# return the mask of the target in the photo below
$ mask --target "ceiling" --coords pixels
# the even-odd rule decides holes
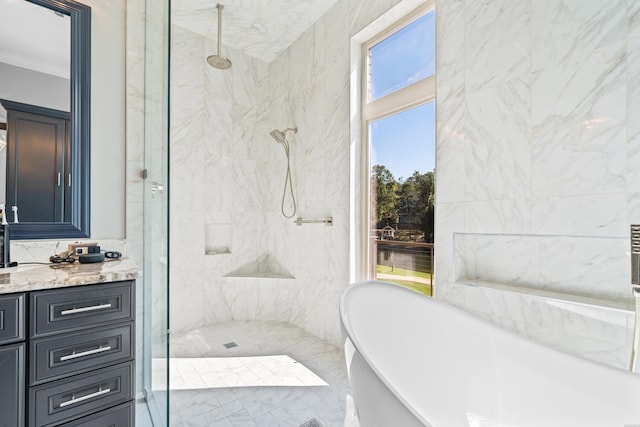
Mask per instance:
[[[232,0],[224,1],[222,32],[223,56],[227,46],[269,63],[281,54],[330,8],[335,4],[338,0]],[[0,0],[0,62],[7,63],[69,79],[70,47],[70,18],[66,15],[61,17],[47,9],[24,0]],[[217,42],[217,2],[210,0],[172,0],[172,23]]]
[[[336,0],[230,0],[222,2],[224,6],[222,13],[222,31],[223,57],[228,54],[223,50],[227,46],[245,53],[268,63],[272,61],[290,46],[316,21],[338,1]],[[216,1],[208,0],[172,0],[172,23],[213,40],[217,43],[217,16]]]
[[[0,0],[0,61],[9,64],[69,79],[70,69],[70,17],[66,15],[59,16],[52,11],[24,0]]]

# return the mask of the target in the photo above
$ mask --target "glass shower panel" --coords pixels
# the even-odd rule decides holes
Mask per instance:
[[[168,190],[169,174],[168,160],[169,156],[168,132],[169,126],[169,20],[170,0],[146,0],[145,86],[145,117],[144,228],[144,366],[144,390],[148,407],[154,426],[168,426],[169,403],[168,382],[169,370],[168,366],[169,338],[169,274],[168,239],[169,215],[168,208],[169,194]]]

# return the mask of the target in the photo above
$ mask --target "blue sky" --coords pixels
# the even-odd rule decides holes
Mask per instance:
[[[431,102],[372,123],[370,133],[372,146],[371,159],[372,165],[381,164],[391,171],[396,179],[410,177],[416,170],[422,173],[435,170],[435,102]]]
[[[435,102],[432,102],[371,123],[371,164],[383,164],[392,172],[395,178],[409,178],[417,169],[421,174],[435,169]],[[386,39],[371,49],[371,86],[372,98],[376,99],[435,73],[435,12],[430,12],[412,23],[404,29]]]

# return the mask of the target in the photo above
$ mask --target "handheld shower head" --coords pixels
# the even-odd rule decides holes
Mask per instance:
[[[282,144],[285,145],[287,144],[286,135],[287,132],[292,131],[297,134],[298,129],[296,128],[288,128],[283,131],[278,130],[276,129],[270,132],[270,134],[277,142]]]
[[[277,130],[273,130],[270,134],[278,143],[284,144],[286,143],[286,139],[285,135],[282,131],[275,129]]]
[[[298,129],[297,128],[288,128],[283,131],[276,129],[270,132],[270,134],[276,141],[282,145],[286,155],[287,161],[287,169],[281,203],[281,211],[284,217],[289,218],[293,217],[297,210],[296,200],[293,188],[290,159],[290,149],[289,144],[286,138],[286,133],[290,131],[297,133]],[[287,192],[287,188],[291,196],[292,211],[289,215],[285,211],[285,200]]]

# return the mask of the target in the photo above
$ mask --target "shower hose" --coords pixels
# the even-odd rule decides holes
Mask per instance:
[[[292,185],[291,169],[290,164],[290,153],[288,143],[285,145],[283,144],[287,159],[287,170],[284,185],[281,203],[281,212],[285,218],[291,218],[296,214],[297,208],[295,196]],[[291,196],[293,208],[292,214],[288,215],[285,211],[285,202],[287,191],[287,187]]]

